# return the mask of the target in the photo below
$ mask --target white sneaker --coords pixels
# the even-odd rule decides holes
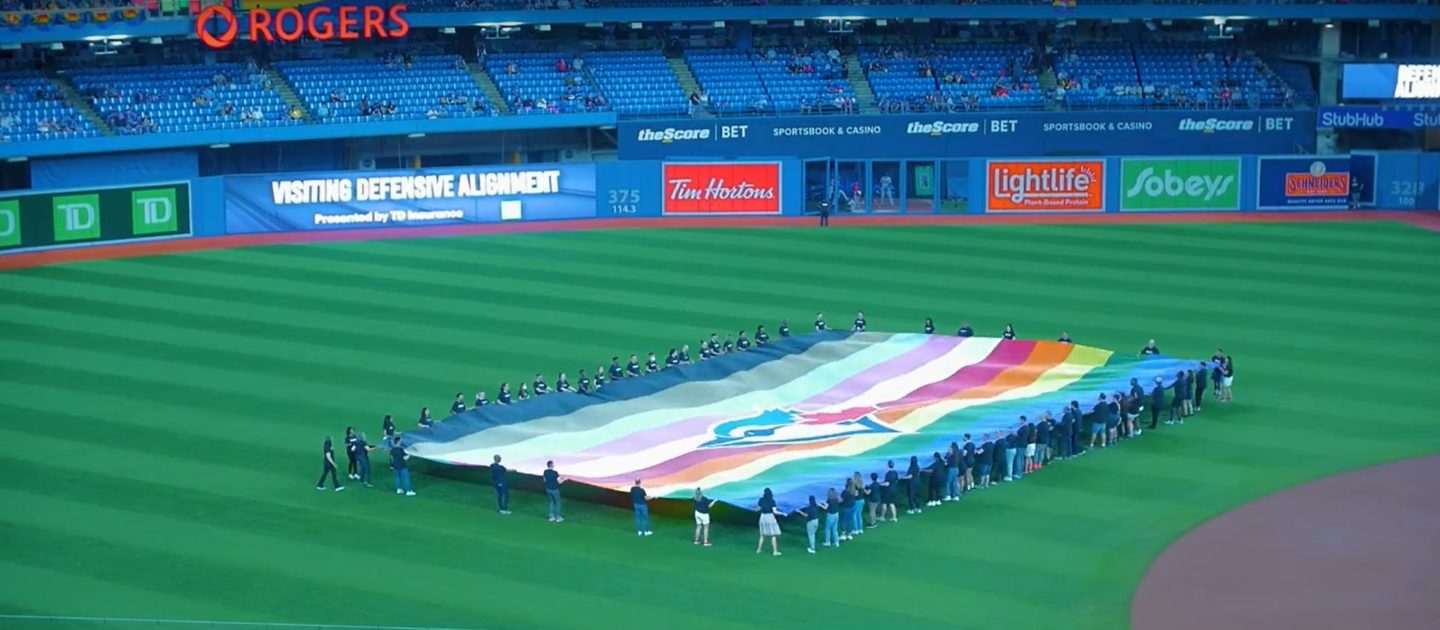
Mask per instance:
[[[417,493],[413,491],[405,492],[405,496],[410,497],[412,497],[417,495]]]
[[[335,490],[337,492],[344,491],[346,487],[342,486],[338,486],[340,487],[336,487]]]
[[[782,553],[778,551],[775,551],[771,554],[774,556],[781,556],[782,554]]]
[[[318,491],[323,491],[324,489],[323,485],[321,486],[317,486],[316,489]]]
[[[816,552],[817,551],[813,548],[807,548],[807,552],[811,554],[815,554]]]
[[[642,537],[646,534],[642,531],[637,531],[637,536],[642,536]]]
[[[645,536],[651,536],[653,535],[653,531],[646,531],[642,534]]]
[[[397,488],[396,490],[396,494],[404,494],[404,490],[402,489]]]

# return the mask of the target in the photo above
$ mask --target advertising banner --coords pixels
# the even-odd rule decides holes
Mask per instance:
[[[793,116],[620,122],[617,132],[621,160],[730,159],[792,157],[847,159],[1061,157],[1113,155],[1168,155],[1180,147],[1195,155],[1290,154],[1299,146],[1313,151],[1316,122],[1312,111],[1286,110],[1246,112],[1208,111],[1085,111]]]
[[[1375,106],[1321,106],[1316,119],[1318,129],[1365,129],[1418,130],[1434,128],[1440,128],[1440,109],[1392,109]]]
[[[590,218],[596,215],[594,164],[573,165],[537,165],[427,169],[412,171],[372,171],[232,176],[225,178],[227,234],[389,227],[407,227],[513,221]]]
[[[992,213],[1035,212],[1103,212],[1105,208],[1105,160],[1098,159],[1053,161],[1043,160],[987,161],[986,166],[986,211]]]
[[[1224,158],[1126,158],[1121,160],[1120,211],[1240,211],[1241,162],[1238,157]]]
[[[163,237],[188,236],[191,232],[190,190],[188,182],[151,184],[143,186],[56,191],[0,196],[0,252],[40,249],[58,246],[121,242]]]
[[[1260,157],[1257,166],[1257,209],[1266,210],[1304,209],[1344,209],[1350,206],[1350,162],[1348,157],[1284,157]]]
[[[1401,64],[1356,63],[1344,65],[1342,73],[1342,99],[1391,100],[1440,98],[1440,64]]]
[[[663,165],[662,213],[666,215],[777,215],[781,213],[781,164],[777,162],[736,163],[732,162],[711,163],[667,163]]]

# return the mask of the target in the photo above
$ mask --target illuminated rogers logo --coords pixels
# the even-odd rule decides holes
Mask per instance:
[[[664,164],[664,214],[710,215],[719,214],[780,214],[780,163],[685,163],[687,164]]]
[[[253,42],[293,42],[305,37],[318,41],[404,38],[411,30],[405,15],[408,9],[406,4],[396,4],[388,7],[375,5],[334,7],[321,5],[303,9],[290,7],[274,10],[257,7],[245,11],[248,39]],[[213,49],[225,48],[234,42],[240,30],[240,17],[229,7],[222,5],[211,5],[200,12],[195,19],[195,34],[206,46]]]

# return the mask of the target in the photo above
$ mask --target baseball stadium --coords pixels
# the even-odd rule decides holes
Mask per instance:
[[[0,0],[0,441],[0,630],[472,630],[846,628],[1433,628],[1440,615],[1440,433],[1432,432],[1440,390],[1440,7],[1431,0],[999,0]]]

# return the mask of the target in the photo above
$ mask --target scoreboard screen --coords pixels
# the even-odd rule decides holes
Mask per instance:
[[[1342,82],[1342,98],[1348,100],[1403,100],[1440,99],[1440,64],[1346,64],[1343,69]]]

